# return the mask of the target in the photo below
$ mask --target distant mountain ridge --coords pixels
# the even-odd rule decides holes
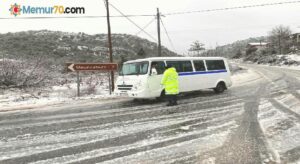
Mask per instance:
[[[39,30],[41,31],[29,31],[12,33],[0,34],[0,55],[6,55],[10,58],[16,58],[23,57],[28,58],[40,56],[55,60],[63,61],[86,62],[102,62],[108,60],[107,38],[107,34],[102,34],[90,35],[83,33],[72,33],[57,31]],[[140,58],[156,56],[157,52],[157,44],[155,43],[139,37],[127,34],[112,34],[113,54],[115,61]],[[163,56],[177,56],[177,54],[162,46],[162,52]]]

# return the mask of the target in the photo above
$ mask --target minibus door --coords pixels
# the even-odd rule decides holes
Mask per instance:
[[[165,65],[163,61],[158,61],[156,62],[152,62],[151,64],[151,68],[150,75],[148,79],[149,90],[150,90],[152,96],[159,97],[161,93],[162,88],[161,83],[161,79],[162,79],[165,68]],[[155,71],[153,71],[153,69],[154,67]]]
[[[160,83],[161,83],[162,75],[151,75],[150,77],[149,75],[148,81],[149,89],[151,93],[152,96],[159,97],[160,95],[161,89],[162,87]]]

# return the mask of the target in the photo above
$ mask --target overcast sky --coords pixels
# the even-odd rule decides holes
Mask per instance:
[[[206,48],[213,48],[217,45],[222,45],[251,37],[264,36],[274,27],[280,24],[290,26],[293,32],[300,32],[300,3],[251,8],[222,11],[176,15],[168,15],[162,18],[165,26],[174,45],[176,52],[181,53],[186,53],[193,41],[198,40],[206,45]],[[156,9],[158,6],[162,14],[177,12],[194,11],[250,5],[281,2],[288,2],[293,0],[108,0],[115,6],[124,13],[128,15],[132,15],[156,14]],[[64,19],[0,19],[0,33],[42,29],[55,30],[70,32],[84,32],[90,34],[103,33],[107,32],[106,18],[96,18]],[[12,4],[16,3],[19,5],[42,7],[58,5],[62,5],[66,7],[85,7],[86,15],[69,15],[72,16],[105,16],[106,12],[103,0],[8,0],[2,0],[0,3],[0,18],[14,18],[15,16],[10,15],[9,9]],[[113,33],[122,33],[135,34],[141,31],[125,18],[111,18],[111,27]],[[143,27],[155,17],[150,17],[137,17],[131,18],[135,23]],[[157,39],[156,22],[155,21],[145,30]],[[174,51],[168,40],[162,27],[162,45],[163,45]],[[50,17],[54,15],[22,15],[15,17],[18,18],[32,16],[45,16]],[[144,33],[140,33],[138,36],[154,41]],[[110,7],[111,15],[121,15],[115,10]]]

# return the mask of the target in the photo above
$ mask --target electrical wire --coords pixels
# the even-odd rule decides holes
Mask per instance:
[[[122,15],[129,21],[133,24],[148,36],[154,40],[156,42],[157,41],[152,35],[147,32],[142,28],[138,25],[132,20],[128,17],[122,12],[120,10],[110,3],[108,4],[112,7]]]
[[[201,10],[195,11],[177,12],[169,13],[162,14],[166,16],[175,15],[180,15],[187,14],[198,13],[211,12],[222,11],[238,9],[253,8],[258,7],[273,6],[278,5],[289,4],[300,3],[300,1],[289,1],[285,2],[271,3],[260,4],[252,5],[250,5],[240,6],[224,8],[210,9]]]
[[[155,19],[155,16],[148,24],[143,27],[143,31],[144,30],[151,24],[152,24]],[[140,31],[135,34],[135,35],[139,35],[142,31],[141,29]]]
[[[165,32],[170,43],[175,53],[176,52],[177,52],[173,43],[169,35],[163,22],[161,18],[160,20],[161,22]]]

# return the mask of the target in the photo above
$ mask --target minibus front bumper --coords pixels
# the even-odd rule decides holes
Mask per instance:
[[[125,97],[140,98],[151,98],[150,94],[149,96],[149,91],[146,89],[142,89],[144,90],[136,90],[124,91],[116,90],[115,93],[116,96]]]

